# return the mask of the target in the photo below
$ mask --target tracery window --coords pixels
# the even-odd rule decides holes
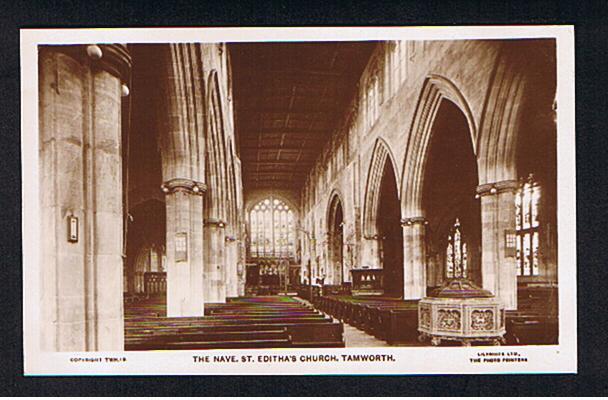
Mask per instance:
[[[468,262],[468,256],[467,245],[462,236],[459,219],[457,218],[448,237],[448,244],[446,250],[446,278],[450,279],[455,278],[467,278]]]
[[[249,219],[251,236],[250,249],[251,256],[255,258],[266,257],[294,257],[295,253],[295,234],[294,213],[286,203],[273,197],[269,197],[256,204],[250,211]]]
[[[515,198],[516,214],[516,252],[517,270],[518,276],[535,276],[539,275],[539,241],[540,237],[539,230],[539,220],[538,216],[540,196],[540,187],[531,173],[526,180],[523,180],[517,193]]]

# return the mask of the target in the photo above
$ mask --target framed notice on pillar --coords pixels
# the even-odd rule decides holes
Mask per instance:
[[[188,252],[187,233],[183,232],[178,232],[180,233],[176,233],[175,242],[175,262],[184,262],[188,260]]]

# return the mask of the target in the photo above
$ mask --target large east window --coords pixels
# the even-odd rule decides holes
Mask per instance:
[[[261,201],[254,206],[249,213],[250,233],[250,254],[252,258],[273,257],[283,258],[295,256],[295,236],[294,213],[286,203],[279,199],[273,197],[269,197]]]
[[[516,250],[517,270],[518,276],[535,276],[539,275],[539,241],[540,237],[539,230],[539,220],[538,216],[540,196],[540,187],[531,173],[528,178],[522,182],[516,195],[515,201],[516,209]]]

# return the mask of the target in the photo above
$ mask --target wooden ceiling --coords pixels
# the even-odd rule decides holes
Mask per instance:
[[[275,189],[299,191],[316,158],[342,119],[355,93],[356,85],[376,42],[321,42],[271,43],[241,43],[229,44],[233,75],[233,94],[235,105],[235,126],[242,167],[244,189]]]

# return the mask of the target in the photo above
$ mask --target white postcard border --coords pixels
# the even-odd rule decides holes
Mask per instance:
[[[31,375],[213,375],[301,374],[312,375],[439,374],[536,373],[575,373],[577,369],[576,286],[576,206],[574,82],[574,28],[570,26],[469,26],[451,27],[249,28],[173,28],[33,29],[21,31],[21,103],[23,270],[23,316],[24,374]],[[39,350],[39,272],[41,264],[39,242],[44,233],[40,232],[38,136],[38,99],[37,46],[42,44],[133,43],[265,41],[433,40],[506,39],[556,38],[557,49],[558,213],[559,344],[549,346],[399,347],[326,349],[280,349],[128,352],[46,353]],[[527,362],[471,362],[472,358],[489,359],[496,353],[513,353],[512,358],[525,358]],[[371,355],[392,357],[395,361],[348,361],[343,355]],[[296,362],[257,361],[259,356],[296,356]],[[238,361],[195,361],[195,357],[234,356]],[[329,356],[329,361],[306,361],[306,356]],[[254,362],[241,362],[249,356],[253,357]],[[339,361],[330,360],[335,355]]]

